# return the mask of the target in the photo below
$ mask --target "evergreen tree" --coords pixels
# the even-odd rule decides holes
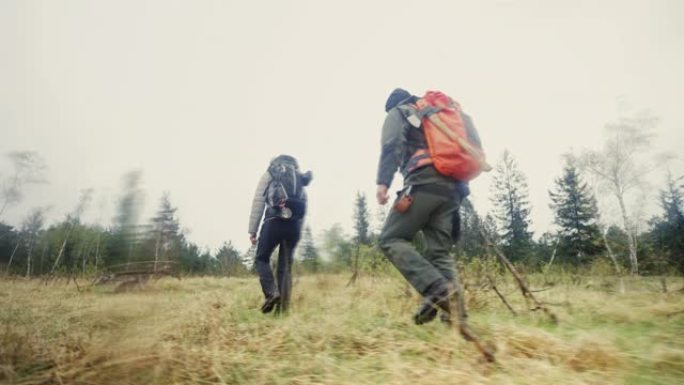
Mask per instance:
[[[221,266],[222,273],[227,276],[234,276],[241,275],[247,272],[247,267],[243,263],[240,253],[233,245],[231,241],[224,243],[221,248],[217,252],[215,258]]]
[[[353,244],[347,239],[341,226],[339,223],[335,223],[328,229],[323,231],[322,240],[323,238],[323,247],[322,249],[329,260],[334,261],[338,266],[350,267],[352,264]]]
[[[194,243],[187,241],[181,234],[180,241],[180,256],[179,258],[182,270],[192,274],[217,274],[220,270],[219,261],[210,254],[208,250],[200,248],[199,246]]]
[[[378,241],[379,236],[384,226],[387,217],[391,209],[391,205],[378,205],[375,211],[374,220],[374,224],[371,236],[371,243],[375,245]]]
[[[370,227],[369,220],[369,214],[365,194],[358,192],[355,203],[354,218],[354,226],[356,233],[355,239],[354,240],[357,245],[361,244],[370,245],[369,228]]]
[[[152,219],[150,236],[154,243],[154,251],[155,271],[157,262],[178,259],[178,251],[180,246],[179,237],[179,223],[175,215],[177,209],[171,205],[168,193],[164,193],[161,199],[158,211],[154,218]]]
[[[303,233],[301,249],[301,254],[302,262],[305,267],[311,271],[316,272],[320,266],[320,262],[317,250],[315,246],[310,226],[306,226],[306,227]]]
[[[485,217],[484,221],[482,222],[484,234],[489,238],[489,240],[495,244],[502,243],[499,234],[499,230],[497,225],[496,220],[492,214],[488,213]],[[482,241],[486,244],[486,239]]]
[[[677,184],[678,180],[674,180],[671,175],[668,175],[666,188],[660,192],[660,201],[663,212],[662,217],[651,219],[651,236],[654,247],[657,251],[663,254],[672,265],[678,268],[680,272],[684,272],[684,186]]]
[[[3,265],[7,264],[12,253],[17,237],[17,233],[15,229],[11,226],[0,221],[0,261]]]
[[[457,255],[468,258],[480,256],[486,254],[486,243],[481,234],[484,224],[482,219],[475,209],[470,200],[467,198],[462,201],[459,213],[460,217],[460,235],[456,247]]]
[[[600,230],[597,225],[598,213],[595,200],[587,185],[581,178],[573,162],[568,160],[564,169],[563,176],[556,179],[554,190],[549,191],[551,202],[550,206],[554,211],[554,221],[559,227],[557,256],[562,260],[578,264],[586,262],[590,256],[594,255],[602,250]]]
[[[496,167],[494,178],[492,201],[495,207],[495,215],[500,225],[500,234],[504,251],[511,261],[519,261],[530,257],[533,243],[532,232],[527,229],[530,223],[530,207],[526,177],[522,174],[510,153],[506,150]]]

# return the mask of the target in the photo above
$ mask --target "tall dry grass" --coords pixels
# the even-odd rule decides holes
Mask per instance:
[[[541,313],[527,311],[526,304],[511,281],[502,279],[496,284],[520,315],[514,317],[492,291],[473,281],[467,294],[472,328],[498,352],[496,364],[484,363],[474,346],[461,338],[455,328],[436,322],[421,326],[411,324],[411,315],[420,298],[399,278],[362,276],[351,288],[346,286],[349,275],[313,275],[296,277],[291,313],[286,316],[262,315],[258,310],[261,300],[257,278],[213,278],[165,279],[118,293],[113,286],[91,287],[79,293],[75,286],[57,282],[46,286],[37,281],[0,281],[0,384],[447,384],[677,384],[684,378],[684,293],[676,291],[661,293],[646,279],[631,279],[624,294],[615,291],[610,276],[560,282],[536,295],[551,304],[561,321],[555,326]],[[548,277],[530,277],[537,287],[548,281]],[[669,287],[680,288],[684,283],[673,279]]]

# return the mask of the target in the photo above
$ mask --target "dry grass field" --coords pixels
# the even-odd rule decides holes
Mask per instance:
[[[535,295],[549,303],[561,322],[555,326],[540,312],[530,312],[512,282],[500,282],[500,289],[519,314],[515,317],[490,289],[470,289],[467,294],[471,326],[496,352],[497,363],[484,363],[474,346],[461,338],[455,328],[436,322],[421,326],[412,325],[411,315],[419,300],[400,278],[362,276],[353,286],[347,287],[348,275],[310,275],[296,277],[291,314],[284,316],[263,315],[259,311],[261,297],[257,278],[167,278],[122,292],[108,285],[76,289],[75,284],[3,279],[0,283],[0,384],[549,384],[683,384],[684,376],[684,283],[681,278],[669,278],[666,294],[655,279],[637,278],[625,282],[625,293],[616,292],[614,278],[585,278],[559,283]],[[531,277],[533,286],[541,287],[541,278]]]

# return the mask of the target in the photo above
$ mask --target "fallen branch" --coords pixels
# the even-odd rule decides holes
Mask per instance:
[[[470,328],[467,321],[467,313],[465,307],[464,293],[463,292],[462,287],[458,281],[454,281],[452,290],[450,290],[450,296],[455,294],[456,298],[456,308],[458,315],[459,331],[463,338],[467,341],[473,342],[477,349],[483,356],[484,359],[488,362],[495,362],[494,352],[493,352],[484,345],[479,338]],[[453,313],[453,306],[451,306],[451,313]]]
[[[548,315],[553,323],[558,323],[558,317],[546,307],[543,302],[538,301],[532,293],[523,277],[520,275],[512,264],[504,254],[489,238],[481,227],[480,227],[479,231],[486,243],[496,254],[503,265],[509,270],[516,280],[524,298],[531,300],[535,305],[535,309],[541,309]]]
[[[534,293],[535,292],[541,292],[546,291],[551,289],[553,287],[545,287],[545,288],[533,290],[529,290]]]
[[[570,307],[573,305],[568,301],[565,301],[556,303],[552,302],[545,302],[546,305],[553,306],[559,306]]]
[[[488,276],[489,283],[491,287],[495,292],[501,300],[511,312],[514,316],[518,316],[516,312],[511,306],[505,298],[499,291],[496,286],[492,277]]]

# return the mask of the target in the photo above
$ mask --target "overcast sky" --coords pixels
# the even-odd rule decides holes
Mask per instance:
[[[647,109],[660,118],[655,150],[679,152],[684,140],[684,118],[680,110],[684,95],[684,1],[667,1],[314,1],[55,1],[0,0],[0,154],[20,150],[36,151],[47,161],[49,184],[29,186],[23,203],[8,210],[1,220],[18,225],[31,207],[50,206],[49,219],[59,220],[76,205],[80,189],[94,188],[94,199],[84,219],[109,225],[125,172],[142,169],[146,197],[143,218],[152,215],[164,190],[168,192],[191,241],[213,249],[229,239],[243,251],[248,245],[247,226],[250,204],[258,180],[272,157],[285,152],[298,158],[303,168],[314,170],[308,222],[315,234],[337,222],[351,233],[353,202],[357,191],[367,194],[373,214],[376,169],[385,98],[394,87],[403,87],[416,94],[436,88],[456,98],[475,121],[492,164],[507,148],[528,179],[534,229],[538,236],[552,225],[548,191],[562,171],[562,152],[599,147],[604,139],[604,125],[622,114]],[[473,200],[480,213],[490,210],[490,174],[472,182]],[[5,158],[0,161],[0,179],[12,172]],[[681,159],[668,166],[679,176],[684,169]]]

